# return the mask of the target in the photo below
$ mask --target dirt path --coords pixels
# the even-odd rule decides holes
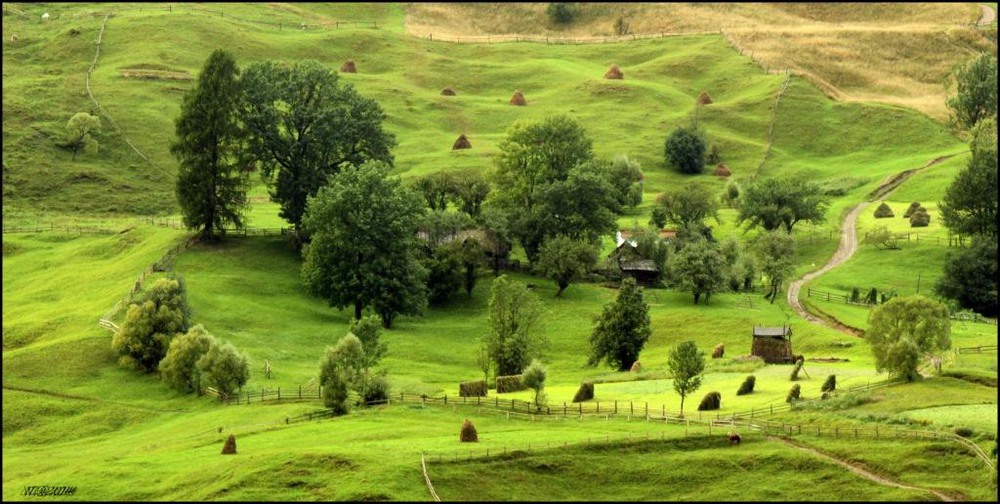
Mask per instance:
[[[854,336],[861,336],[862,332],[857,329],[845,325],[835,320],[830,321],[819,317],[807,311],[799,301],[799,294],[803,284],[822,275],[850,259],[857,250],[858,244],[856,229],[856,221],[858,216],[872,202],[877,203],[881,201],[906,180],[913,175],[922,170],[937,164],[953,156],[949,155],[936,158],[919,168],[908,170],[892,176],[874,191],[870,195],[872,201],[861,202],[850,209],[841,225],[840,240],[837,250],[826,264],[818,270],[813,271],[790,283],[787,292],[787,300],[789,304],[798,315],[815,324],[830,327],[841,332]]]
[[[980,6],[982,13],[981,17],[977,24],[982,25],[980,26],[992,24],[996,18],[996,14],[993,8],[989,6],[980,4]]]
[[[845,461],[838,459],[807,446],[805,446],[784,438],[769,436],[769,439],[777,439],[788,445],[811,454],[818,457],[826,459],[844,467],[860,476],[886,486],[891,486],[903,489],[923,491],[931,493],[936,496],[939,500],[950,502],[955,500],[942,493],[932,489],[908,486],[888,479],[870,472],[862,468]]]

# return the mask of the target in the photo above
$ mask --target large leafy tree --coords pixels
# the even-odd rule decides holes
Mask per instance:
[[[281,205],[280,215],[298,230],[302,228],[307,199],[328,183],[330,177],[349,165],[358,166],[369,160],[376,160],[391,165],[393,160],[390,150],[395,144],[394,136],[383,129],[384,112],[375,100],[362,97],[350,84],[341,84],[335,72],[312,59],[290,64],[267,61],[247,65],[242,78],[243,96],[241,117],[245,125],[248,153],[260,166],[271,187],[271,199]]]
[[[677,227],[697,231],[705,227],[705,220],[711,218],[720,223],[718,213],[719,205],[716,195],[704,186],[695,184],[685,184],[680,189],[659,194],[656,199],[656,205],[661,211],[665,222]]]
[[[156,371],[159,363],[165,356],[172,339],[177,335],[188,331],[190,322],[190,309],[187,304],[184,284],[180,279],[162,278],[154,282],[138,302],[130,305],[124,322],[112,340],[112,349],[119,357],[119,362],[124,366],[147,372]]]
[[[955,96],[947,98],[947,104],[952,113],[952,119],[959,126],[965,128],[971,128],[980,121],[997,115],[997,60],[995,55],[984,52],[973,59],[957,67],[954,74],[957,87]]]
[[[209,239],[228,222],[238,228],[243,226],[243,215],[247,202],[246,194],[247,178],[238,161],[238,156],[243,147],[237,116],[240,94],[239,70],[231,54],[222,50],[216,50],[209,56],[194,88],[185,95],[180,114],[175,123],[176,138],[170,150],[179,160],[176,194],[183,216],[184,224],[190,229],[201,228],[201,237]]]
[[[695,126],[689,127],[679,127],[670,133],[665,142],[665,157],[669,165],[686,174],[698,174],[703,171],[705,164],[706,142],[701,132]]]
[[[560,296],[573,280],[580,277],[596,265],[598,250],[588,242],[575,240],[563,234],[547,239],[540,249],[537,267],[545,276],[555,281],[558,287],[556,296]]]
[[[795,242],[791,235],[780,229],[762,233],[755,238],[753,249],[758,262],[759,271],[767,278],[767,291],[764,298],[774,303],[785,279],[794,272]]]
[[[950,339],[950,321],[947,308],[943,304],[919,295],[904,297],[895,297],[884,304],[874,307],[869,314],[869,327],[865,334],[875,358],[877,372],[887,371],[892,374],[901,376],[912,382],[918,375],[918,363],[925,354],[949,349],[951,344]]]
[[[681,397],[680,416],[683,417],[684,404],[686,396],[696,391],[700,386],[703,378],[701,375],[704,370],[705,364],[704,353],[699,350],[693,341],[685,341],[673,348],[670,352],[668,359],[668,365],[673,378],[673,388]]]
[[[823,195],[821,187],[802,176],[791,176],[778,178],[758,179],[745,187],[739,201],[738,225],[747,222],[747,228],[761,227],[769,232],[783,227],[789,234],[797,222],[806,221],[816,224],[824,221],[824,212],[829,205],[827,197]]]
[[[369,161],[358,167],[347,167],[314,197],[309,199],[304,225],[313,238],[307,249],[301,275],[312,294],[327,300],[330,305],[341,309],[353,304],[356,319],[360,319],[364,308],[370,306],[380,315],[384,326],[390,328],[395,315],[421,314],[426,301],[425,270],[419,262],[420,246],[417,230],[424,209],[419,197],[403,186],[399,178],[388,176],[389,166],[381,162]]]
[[[65,146],[73,151],[73,161],[80,150],[88,149],[92,150],[96,150],[98,146],[98,141],[93,137],[101,130],[101,123],[100,118],[85,112],[81,112],[73,115],[66,124],[66,141]]]
[[[530,363],[531,359],[539,357],[547,344],[547,339],[541,331],[539,326],[542,321],[543,307],[537,296],[527,288],[525,284],[501,275],[494,280],[488,307],[488,331],[481,341],[481,354],[480,363],[487,375],[491,366],[497,376],[518,374]]]
[[[996,239],[977,234],[973,239],[970,247],[949,251],[946,257],[944,272],[935,285],[935,292],[945,298],[955,300],[961,307],[969,309],[988,317],[996,317],[998,313],[998,249]]]
[[[249,378],[249,363],[247,357],[236,350],[234,346],[227,342],[212,341],[208,350],[196,363],[197,371],[203,383],[216,389],[219,393],[219,398],[223,399],[230,396],[243,386]]]
[[[997,238],[998,182],[998,164],[997,123],[995,118],[988,118],[977,124],[973,131],[973,139],[970,144],[971,156],[965,168],[961,170],[947,189],[940,207],[944,225],[955,233],[969,235],[978,234],[993,238]]]
[[[643,297],[642,288],[637,285],[634,278],[624,278],[615,301],[605,305],[590,338],[591,350],[588,365],[595,365],[603,361],[621,371],[629,370],[638,357],[651,334],[649,308]]]
[[[198,396],[202,394],[200,373],[196,365],[198,361],[211,347],[216,339],[199,323],[193,327],[186,333],[173,339],[170,344],[165,356],[159,364],[159,370],[160,378],[170,386],[175,389],[182,392],[196,392]]]
[[[706,239],[699,237],[694,237],[687,242],[682,249],[671,255],[667,262],[672,281],[677,289],[688,291],[693,294],[694,303],[698,304],[703,295],[707,301],[713,293],[720,291],[725,287],[726,264],[719,250],[718,245]]]

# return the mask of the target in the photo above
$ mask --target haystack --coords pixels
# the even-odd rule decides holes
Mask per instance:
[[[617,65],[611,65],[611,66],[604,75],[604,79],[623,79],[623,73]]]
[[[723,343],[719,343],[719,344],[715,346],[712,352],[711,356],[713,359],[718,358],[722,358],[724,355],[725,348]]]
[[[713,175],[723,177],[727,177],[731,176],[731,171],[727,165],[723,164],[719,164],[715,170],[714,169]]]
[[[352,59],[347,59],[344,63],[340,68],[340,72],[347,73],[357,73],[355,61]]]
[[[231,433],[225,442],[221,454],[237,454],[235,436]]]
[[[444,87],[446,88],[442,89],[441,94],[443,96],[456,96],[457,94],[453,89],[449,87]]]
[[[576,403],[585,401],[590,400],[594,398],[594,384],[591,382],[582,382],[572,401],[572,402]]]
[[[527,104],[525,98],[520,90],[516,90],[515,92],[509,101],[509,105],[522,106],[526,106]]]
[[[708,93],[703,90],[697,98],[697,103],[700,105],[707,105],[713,103],[712,99]]]
[[[635,361],[631,367],[630,372],[631,372],[635,373],[640,371],[642,367],[642,366],[639,361]]]
[[[460,436],[460,442],[478,442],[478,435],[476,430],[473,424],[467,419],[465,419],[461,427]]]
[[[453,150],[463,149],[467,149],[471,148],[471,145],[465,134],[461,134],[458,138],[453,145]]]

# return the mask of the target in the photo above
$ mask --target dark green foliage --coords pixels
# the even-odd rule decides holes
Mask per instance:
[[[698,411],[705,411],[718,410],[721,406],[721,393],[713,391],[705,395],[698,406]]]
[[[633,278],[625,278],[622,283],[615,302],[605,305],[602,312],[590,337],[591,349],[588,365],[594,366],[602,361],[620,371],[629,370],[638,357],[651,334],[649,308],[643,297],[643,291]]]
[[[481,211],[482,204],[490,192],[490,186],[483,176],[478,172],[464,172],[454,176],[451,196],[451,201],[462,211],[466,213],[475,219],[479,218]]]
[[[829,375],[823,384],[821,388],[821,392],[831,392],[835,391],[836,387],[836,375]]]
[[[567,24],[571,23],[577,14],[577,10],[575,5],[571,3],[563,3],[549,3],[546,12],[547,15],[552,22],[558,24]]]
[[[187,333],[176,337],[171,341],[165,356],[158,365],[160,379],[176,390],[186,393],[195,392],[199,395],[202,394],[200,374],[196,365],[199,359],[216,343],[215,338],[210,335],[201,324],[193,326]]]
[[[879,225],[874,227],[866,233],[863,240],[865,244],[870,244],[881,250],[884,249],[892,250],[899,249],[898,240],[897,236],[889,230],[887,226],[883,225]]]
[[[572,281],[581,277],[596,265],[598,251],[596,247],[587,242],[576,240],[564,235],[559,235],[546,239],[540,249],[536,268],[547,277],[555,281],[558,287],[556,296],[560,296]]]
[[[615,197],[619,206],[623,208],[633,208],[639,205],[642,201],[644,177],[639,163],[631,159],[625,154],[614,158],[610,165],[609,180],[615,191]]]
[[[956,301],[963,308],[970,309],[986,317],[996,317],[998,313],[998,249],[996,240],[982,236],[974,236],[970,246],[966,248],[950,249],[946,256],[944,272],[935,285],[935,292],[942,297]]]
[[[887,203],[883,202],[877,207],[874,213],[874,218],[889,218],[894,217],[894,213]]]
[[[686,396],[699,388],[703,379],[701,375],[705,366],[704,353],[699,351],[694,341],[685,341],[674,347],[668,357],[668,364],[673,380],[673,388],[681,397],[681,416],[683,416],[683,407]]]
[[[440,171],[423,177],[416,180],[413,184],[414,188],[422,195],[428,207],[432,210],[445,210],[449,199],[456,190],[456,183],[454,177],[450,172]]]
[[[795,241],[791,234],[779,229],[773,231],[761,233],[757,236],[754,242],[754,252],[758,262],[760,272],[767,278],[767,291],[764,298],[774,303],[785,279],[794,272]]]
[[[360,395],[366,404],[379,403],[383,403],[389,399],[389,381],[385,374],[380,373],[369,377],[365,382]]]
[[[693,294],[694,303],[698,304],[703,295],[707,301],[712,294],[725,288],[725,280],[726,266],[717,244],[699,236],[688,241],[681,250],[671,255],[668,261],[668,268],[673,284],[678,290],[687,291]]]
[[[930,216],[926,209],[921,206],[915,211],[911,215],[909,219],[911,227],[925,227],[929,225],[930,220]]]
[[[956,68],[954,75],[957,86],[956,95],[948,98],[946,102],[952,113],[952,121],[961,128],[971,128],[983,119],[995,118],[997,114],[997,60],[995,55],[985,52],[980,54],[975,58],[962,64]]]
[[[748,292],[754,289],[753,283],[758,276],[758,267],[755,259],[749,251],[745,250],[744,246],[736,236],[729,235],[719,243],[719,251],[723,259],[725,270],[724,274],[726,287],[733,292],[743,291]]]
[[[822,194],[820,186],[801,175],[794,175],[789,177],[758,179],[746,186],[740,198],[739,213],[737,219],[738,225],[746,222],[748,228],[761,227],[769,232],[782,227],[790,234],[796,222],[807,221],[816,224],[823,222],[825,210],[829,206],[828,197]]]
[[[539,329],[543,307],[537,296],[527,288],[525,284],[502,275],[494,280],[488,308],[488,332],[481,341],[481,364],[487,374],[491,366],[496,376],[519,374],[530,362],[532,358],[538,357],[547,344],[547,338]]]
[[[665,158],[668,164],[684,174],[699,174],[703,171],[705,164],[706,143],[702,134],[694,127],[678,127],[668,136],[665,143]]]
[[[887,371],[891,374],[902,376],[911,381],[919,376],[917,369],[919,361],[925,354],[946,350],[951,347],[950,332],[950,321],[947,308],[942,303],[917,295],[905,297],[896,297],[883,304],[872,309],[869,314],[869,327],[864,336],[871,346],[878,372]]]
[[[427,271],[427,283],[428,299],[431,304],[438,305],[445,303],[453,293],[462,287],[464,278],[464,271],[461,254],[461,242],[453,241],[448,243],[438,246],[430,256],[423,259],[422,264]]]
[[[956,435],[965,438],[971,438],[974,434],[974,429],[967,427],[955,427],[954,431]]]
[[[655,205],[651,212],[651,217],[649,221],[649,225],[653,226],[657,229],[662,229],[666,225],[668,218],[667,212],[665,208],[661,205]]]
[[[740,396],[752,393],[754,389],[755,383],[755,376],[749,374],[745,379],[740,386],[738,390],[736,395]]]
[[[786,397],[786,402],[791,403],[800,399],[800,394],[801,388],[799,384],[794,384],[790,389]]]
[[[860,303],[860,292],[858,288],[854,287],[852,290],[850,297],[850,301],[853,303]]]
[[[298,230],[302,228],[308,198],[327,185],[331,177],[349,165],[358,166],[370,160],[380,161],[391,166],[393,160],[390,150],[396,143],[393,135],[383,129],[384,112],[376,101],[361,97],[352,85],[339,83],[336,71],[316,61],[305,60],[289,64],[270,61],[252,63],[246,67],[241,80],[243,91],[241,118],[244,125],[249,157],[261,167],[261,171],[271,188],[271,199],[281,205],[280,215]]]
[[[125,320],[112,340],[112,349],[119,357],[119,362],[124,366],[146,372],[152,372],[156,370],[159,363],[165,356],[171,340],[175,335],[186,332],[189,327],[190,313],[182,283],[179,279],[161,278],[154,282],[146,293],[139,298],[139,302],[130,305]]]
[[[995,242],[997,237],[998,185],[997,129],[995,117],[981,121],[973,130],[973,138],[970,143],[971,157],[966,166],[961,170],[947,189],[940,207],[943,223],[954,233],[964,235],[980,235],[991,237]]]
[[[240,93],[239,70],[231,54],[217,49],[210,56],[200,74],[196,86],[185,94],[179,117],[175,121],[176,139],[170,146],[171,153],[179,160],[175,191],[187,229],[201,229],[201,238],[210,239],[228,223],[240,229],[244,224],[247,202],[247,177],[238,159],[244,145],[238,122]]]
[[[496,387],[497,393],[502,393],[515,392],[527,389],[528,388],[522,381],[522,375],[518,374],[516,375],[496,376]]]
[[[236,393],[249,380],[249,363],[246,356],[238,352],[234,346],[229,343],[220,341],[213,341],[208,350],[196,363],[197,371],[201,378],[201,384],[214,388],[218,391],[220,399],[224,399]]]
[[[488,386],[486,380],[477,380],[479,381],[464,382],[460,383],[459,390],[460,397],[483,397],[487,395]]]
[[[798,375],[801,370],[805,360],[796,360],[794,364],[793,369],[790,376],[790,381],[798,381]]]
[[[878,292],[876,288],[872,287],[867,294],[865,299],[865,303],[870,305],[874,305],[878,303]]]
[[[740,185],[734,180],[729,180],[726,185],[721,196],[721,201],[731,208],[737,208],[739,205],[741,190]]]
[[[577,403],[593,399],[594,397],[594,383],[590,382],[583,382],[578,389],[574,396],[572,402]]]
[[[912,202],[908,208],[904,211],[903,218],[909,219],[914,212],[919,208],[923,208],[919,202]]]
[[[423,207],[417,196],[403,187],[398,177],[388,177],[389,166],[379,162],[367,162],[359,167],[347,167],[315,196],[310,199],[303,223],[314,238],[305,253],[302,276],[311,293],[328,301],[331,306],[341,309],[353,304],[355,309],[355,320],[361,318],[363,307],[370,306],[381,316],[384,327],[389,328],[395,315],[416,315],[421,313],[426,302],[426,271],[419,263],[419,240],[416,233]]]

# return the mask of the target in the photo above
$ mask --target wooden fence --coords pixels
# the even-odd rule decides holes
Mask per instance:
[[[60,233],[70,235],[80,235],[89,234],[110,235],[117,234],[122,231],[119,230],[90,225],[57,225],[51,223],[47,225],[41,224],[18,226],[3,226],[2,234],[27,233]]]
[[[981,345],[974,347],[961,347],[956,349],[958,354],[986,353],[997,353],[997,345]]]
[[[905,241],[909,243],[931,245],[945,245],[949,247],[964,247],[968,242],[965,236],[951,235],[943,237],[938,235],[930,236],[925,235],[922,239],[920,232],[907,232],[903,233],[897,233],[893,234],[893,238],[897,241]],[[867,230],[862,237],[862,243],[867,242],[871,232]]]

